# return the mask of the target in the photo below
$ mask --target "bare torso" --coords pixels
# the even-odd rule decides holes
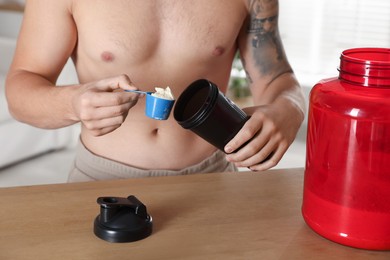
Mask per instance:
[[[85,83],[122,74],[127,74],[135,86],[143,90],[153,91],[154,87],[170,86],[176,98],[193,81],[200,78],[206,78],[216,83],[222,91],[226,90],[230,74],[231,63],[237,48],[236,38],[248,13],[245,0],[199,0],[195,1],[179,0],[164,0],[94,1],[84,0],[82,1],[73,1],[72,11],[78,34],[78,43],[73,55],[80,82]],[[155,169],[179,169],[199,162],[213,153],[216,149],[193,133],[180,127],[172,116],[166,121],[153,120],[144,115],[144,99],[140,99],[138,103],[132,108],[122,126],[110,133],[99,137],[92,136],[86,129],[82,129],[81,138],[86,147],[98,155],[140,168]]]

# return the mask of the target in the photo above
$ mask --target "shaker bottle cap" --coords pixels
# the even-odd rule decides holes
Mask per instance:
[[[94,232],[97,237],[110,242],[131,242],[143,239],[149,236],[152,232],[152,217],[147,213],[146,206],[139,201],[135,196],[131,195],[126,198],[110,197],[98,197],[97,202],[100,206],[100,214],[95,218],[94,225]]]

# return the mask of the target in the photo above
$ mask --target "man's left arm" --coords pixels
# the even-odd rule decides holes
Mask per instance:
[[[244,66],[255,105],[244,109],[251,117],[240,131],[225,147],[225,152],[230,153],[245,143],[248,143],[238,151],[227,155],[228,160],[235,163],[239,167],[247,167],[254,171],[266,170],[276,165],[280,160],[294,139],[304,118],[305,103],[301,88],[286,57],[278,30],[278,0],[250,0],[248,16],[241,30],[238,41],[240,56]]]

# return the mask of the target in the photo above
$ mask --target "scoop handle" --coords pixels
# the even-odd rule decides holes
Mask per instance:
[[[150,92],[138,90],[124,90],[127,92],[132,92],[142,94],[149,94],[153,92]]]

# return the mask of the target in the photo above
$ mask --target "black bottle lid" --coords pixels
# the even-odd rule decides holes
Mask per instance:
[[[134,196],[131,195],[126,198],[114,197],[98,197],[97,202],[100,206],[100,214],[95,218],[94,225],[94,232],[97,237],[110,242],[131,242],[143,239],[149,236],[152,232],[152,217],[147,212],[146,206]]]

